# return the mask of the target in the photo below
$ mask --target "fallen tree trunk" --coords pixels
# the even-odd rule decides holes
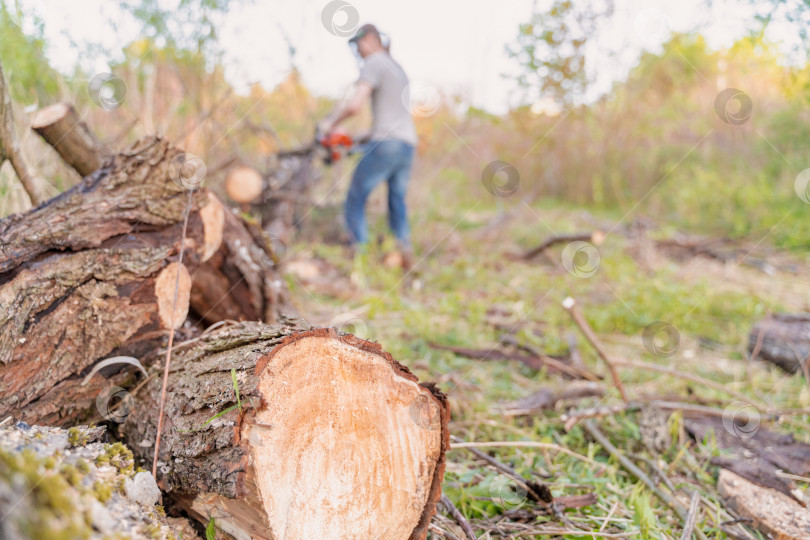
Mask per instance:
[[[111,160],[72,189],[30,211],[0,221],[0,417],[9,414],[21,415],[26,407],[41,407],[68,421],[76,421],[82,408],[65,403],[71,410],[60,411],[63,402],[40,401],[48,393],[73,396],[78,402],[92,399],[73,381],[99,359],[114,355],[145,356],[165,340],[170,326],[180,327],[189,312],[194,319],[215,322],[221,318],[278,320],[284,313],[294,313],[268,243],[260,243],[240,220],[226,212],[215,196],[204,189],[189,192],[175,174],[178,162],[182,165],[184,154],[160,139],[148,138]],[[178,306],[172,313],[176,280],[179,273]],[[184,241],[183,222],[187,204],[190,212]],[[185,246],[183,263],[178,262],[181,245]]]
[[[749,333],[748,349],[753,358],[757,357],[770,362],[789,372],[795,372],[800,370],[810,357],[810,314],[776,314],[757,323]]]
[[[315,538],[424,539],[440,495],[448,440],[449,413],[444,395],[431,385],[417,384],[417,378],[374,343],[326,329],[307,330],[299,324],[271,326],[254,323],[242,323],[210,333],[173,357],[158,465],[158,482],[179,505],[203,522],[215,515],[217,526],[238,539],[308,539]],[[162,382],[156,377],[135,394],[135,405],[120,430],[146,468],[151,467]]]
[[[59,153],[61,157],[83,177],[99,169],[103,163],[109,156],[109,151],[104,147],[78,115],[74,107],[68,103],[58,103],[38,110],[31,115],[31,128]]]
[[[67,430],[20,424],[0,427],[0,539],[19,540],[54,538],[84,538],[94,540],[116,536],[140,540],[156,538],[179,538],[191,540],[199,537],[184,519],[165,517],[158,507],[160,492],[150,473],[134,471],[132,453],[120,443],[106,444],[99,441],[104,432],[104,427],[75,427]]]

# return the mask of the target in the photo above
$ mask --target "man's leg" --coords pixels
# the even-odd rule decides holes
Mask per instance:
[[[363,156],[355,169],[344,207],[346,224],[353,244],[367,244],[368,236],[365,212],[365,208],[368,197],[373,189],[380,183],[386,179],[392,165],[383,152],[386,141],[381,141],[372,144],[369,150]]]
[[[402,247],[406,248],[410,246],[410,231],[407,214],[406,199],[407,187],[409,182],[414,151],[413,147],[405,143],[400,143],[401,147],[397,161],[399,165],[388,179],[388,195],[389,225],[393,233]]]

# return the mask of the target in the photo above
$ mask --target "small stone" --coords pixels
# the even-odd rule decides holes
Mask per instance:
[[[134,502],[149,507],[154,506],[160,499],[161,493],[151,473],[147,472],[139,472],[131,479],[125,480],[125,489],[127,497]]]

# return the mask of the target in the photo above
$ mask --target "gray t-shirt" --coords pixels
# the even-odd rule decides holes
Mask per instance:
[[[371,140],[395,139],[416,145],[417,139],[415,128],[409,109],[410,99],[407,75],[398,63],[386,52],[381,51],[370,55],[365,58],[360,72],[359,81],[368,83],[373,89],[371,100],[373,120],[371,135]]]

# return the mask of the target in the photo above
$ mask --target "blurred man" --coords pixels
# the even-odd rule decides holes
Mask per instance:
[[[375,187],[383,182],[388,183],[388,211],[389,225],[399,244],[403,257],[403,266],[410,266],[410,232],[405,199],[417,137],[408,106],[410,100],[407,76],[398,63],[391,58],[378,30],[374,25],[367,24],[360,27],[350,43],[362,59],[360,74],[353,94],[347,102],[336,110],[322,126],[324,132],[329,133],[345,120],[360,112],[370,96],[373,120],[369,144],[354,173],[345,204],[345,219],[353,246],[362,247],[368,242],[368,237],[365,208],[368,197]]]

